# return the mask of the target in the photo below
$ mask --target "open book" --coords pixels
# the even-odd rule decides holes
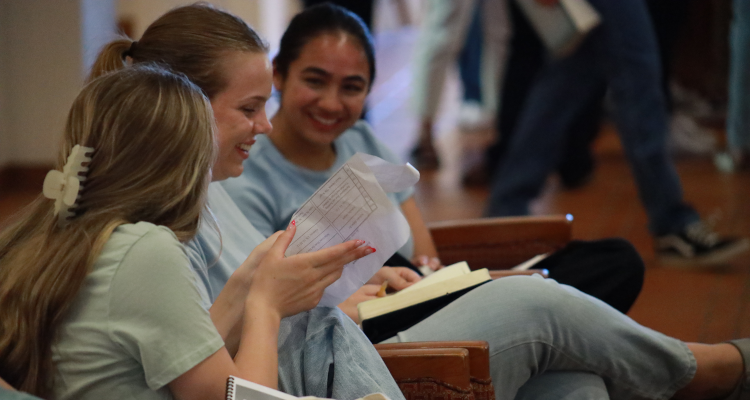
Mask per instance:
[[[545,6],[540,4],[535,0],[516,0],[521,9],[548,50],[556,57],[562,57],[573,52],[591,30],[601,23],[601,19],[597,11],[585,0],[561,0],[554,6]]]
[[[358,311],[364,332],[372,342],[376,343],[389,338],[423,320],[471,290],[483,284],[492,280],[487,269],[471,271],[466,262],[461,262],[439,270],[411,286],[398,292],[388,296],[363,302],[358,305]]]

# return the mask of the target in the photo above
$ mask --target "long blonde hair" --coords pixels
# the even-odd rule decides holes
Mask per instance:
[[[53,212],[53,202],[41,196],[15,218],[15,222],[0,233],[0,376],[18,389],[41,396],[49,395],[54,371],[51,359],[51,346],[62,321],[113,230],[121,224],[145,221],[170,228],[180,240],[187,241],[195,235],[203,208],[215,152],[213,115],[207,98],[188,79],[152,65],[141,65],[103,76],[90,82],[77,97],[69,113],[58,165],[60,170],[73,146],[79,144],[95,149],[74,216],[66,226],[59,227]]]
[[[130,58],[134,64],[145,62],[155,62],[166,65],[171,69],[184,74],[193,82],[201,88],[210,99],[227,87],[227,80],[222,65],[225,61],[224,56],[234,51],[257,53],[268,53],[268,45],[248,24],[238,17],[206,3],[198,3],[173,9],[160,17],[149,26],[137,42],[127,38],[119,39],[111,42],[103,48],[98,59],[92,68],[90,79],[125,66],[126,57]]]

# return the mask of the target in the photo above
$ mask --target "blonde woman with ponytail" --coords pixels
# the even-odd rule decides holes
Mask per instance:
[[[58,168],[48,175],[42,196],[14,218],[14,222],[0,233],[0,377],[16,389],[49,399],[223,399],[227,376],[232,374],[270,386],[276,385],[276,354],[266,349],[276,346],[272,328],[259,315],[293,314],[315,301],[316,288],[277,284],[271,264],[304,270],[309,267],[322,271],[317,278],[334,279],[342,264],[366,254],[354,240],[330,249],[333,265],[292,257],[283,259],[283,248],[293,237],[293,229],[259,245],[264,258],[255,253],[247,260],[255,268],[251,286],[267,287],[235,297],[241,311],[254,309],[253,318],[244,318],[235,359],[230,356],[219,331],[205,308],[182,244],[192,239],[199,229],[201,213],[206,209],[206,194],[216,156],[214,118],[207,98],[186,78],[147,64],[92,79],[75,101],[69,113]],[[273,301],[280,296],[267,294],[288,289],[300,292],[281,305]]]
[[[266,240],[241,214],[218,182],[241,174],[243,166],[256,135],[271,131],[264,107],[271,93],[271,64],[267,55],[268,45],[240,18],[206,4],[196,4],[171,10],[152,23],[137,42],[127,39],[116,40],[105,46],[93,68],[91,78],[142,63],[159,63],[186,76],[199,87],[210,101],[215,116],[217,152],[207,196],[212,212],[204,212],[198,235],[186,245],[186,253],[198,278],[198,287],[205,299],[204,305],[231,355],[238,361],[250,353],[259,373],[250,380],[299,396],[330,397],[343,400],[361,397],[374,392],[382,392],[395,400],[403,399],[401,392],[370,342],[350,319],[336,308],[316,307],[324,289],[339,277],[344,264],[375,251],[354,241],[307,254],[283,258],[283,254],[296,229],[293,223],[284,233],[277,233]],[[217,369],[209,373],[226,378],[227,370]],[[151,140],[143,135],[138,138],[151,146]],[[176,379],[190,383],[198,377]]]

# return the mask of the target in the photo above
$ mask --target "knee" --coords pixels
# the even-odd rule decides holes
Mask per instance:
[[[538,275],[533,276],[514,276],[501,278],[483,286],[482,289],[492,293],[487,293],[483,296],[491,307],[496,308],[512,309],[514,314],[528,315],[532,319],[538,319],[548,313],[557,314],[566,308],[571,296],[570,291],[551,279],[545,279]]]

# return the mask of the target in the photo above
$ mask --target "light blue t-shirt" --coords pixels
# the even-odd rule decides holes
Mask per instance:
[[[56,372],[54,383],[54,399],[172,399],[167,384],[192,368],[225,345],[204,306],[182,245],[168,228],[144,222],[134,224],[124,224],[114,230],[85,281],[61,327],[52,349]]]
[[[265,240],[264,236],[247,220],[219,183],[211,183],[208,190],[208,203],[213,215],[204,213],[198,235],[186,245],[186,252],[193,268],[200,280],[210,303],[206,304],[207,308],[212,304],[232,274],[245,260],[255,247]]]
[[[314,171],[293,164],[282,155],[268,137],[260,135],[251,149],[250,156],[244,163],[244,171],[240,177],[226,180],[221,183],[237,206],[262,235],[268,236],[276,231],[285,229],[295,211],[331,176],[350,158],[357,152],[367,153],[399,165],[402,161],[372,134],[372,130],[367,122],[361,120],[334,141],[336,160],[332,167],[325,171]],[[396,193],[387,193],[388,197],[397,207],[413,195],[414,188]],[[413,239],[411,235],[409,240],[398,252],[409,260],[413,256],[414,248]]]

